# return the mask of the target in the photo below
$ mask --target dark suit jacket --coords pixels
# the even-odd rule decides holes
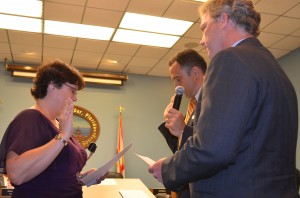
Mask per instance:
[[[162,123],[158,128],[161,133],[164,137],[165,138],[168,145],[174,154],[178,149],[178,138],[170,133],[169,129],[165,127],[165,123]],[[193,132],[194,112],[193,112],[186,126],[185,125],[184,131],[182,137],[180,148],[181,148],[189,137],[193,135]],[[185,184],[179,188],[176,189],[177,197],[178,198],[189,198],[190,196],[190,192],[188,183],[186,184]]]
[[[198,100],[195,118],[194,134],[187,141],[180,150],[170,157],[163,161],[162,168],[163,183],[167,189],[175,189],[190,181],[191,197],[211,198],[215,197],[230,198],[287,198],[298,197],[296,188],[295,169],[295,162],[298,121],[297,99],[295,91],[291,83],[271,53],[255,38],[248,38],[241,42],[238,46],[229,48],[218,53],[211,61],[206,73],[206,77],[202,89],[202,98]]]

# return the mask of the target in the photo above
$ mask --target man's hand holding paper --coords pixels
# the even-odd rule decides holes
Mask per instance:
[[[163,161],[167,158],[162,158],[160,159],[151,166],[150,166],[148,170],[154,177],[155,178],[160,182],[163,183],[162,174],[161,172],[162,166]]]

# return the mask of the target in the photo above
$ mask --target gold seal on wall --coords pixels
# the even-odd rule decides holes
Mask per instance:
[[[100,133],[100,125],[95,115],[89,111],[83,108],[78,106],[74,106],[73,119],[73,136],[84,148],[88,148],[89,144],[96,141]]]

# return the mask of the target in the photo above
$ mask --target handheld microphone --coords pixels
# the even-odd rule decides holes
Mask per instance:
[[[97,148],[97,145],[96,144],[92,142],[91,144],[90,142],[88,149],[90,152],[89,156],[88,156],[87,160],[90,159],[91,156],[93,155]]]
[[[175,93],[176,93],[173,104],[173,108],[177,109],[178,110],[179,110],[182,97],[182,96],[184,92],[184,87],[180,86],[177,86],[175,89]]]

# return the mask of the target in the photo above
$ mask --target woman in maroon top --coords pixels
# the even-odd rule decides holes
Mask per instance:
[[[39,66],[31,93],[36,102],[33,106],[19,113],[8,127],[2,140],[0,157],[1,157],[0,171],[7,174],[14,188],[13,197],[32,198],[36,197],[41,198],[82,198],[82,189],[81,185],[78,181],[76,175],[80,173],[85,164],[87,159],[87,155],[85,151],[72,136],[73,128],[72,124],[74,103],[77,99],[77,91],[83,89],[85,85],[84,81],[80,73],[75,68],[64,63],[58,60]],[[83,174],[88,174],[94,171],[93,169]]]

